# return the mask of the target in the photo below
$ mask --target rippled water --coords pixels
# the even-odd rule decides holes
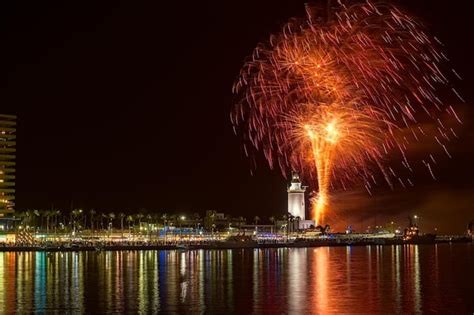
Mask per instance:
[[[62,253],[27,252],[23,253],[0,253],[0,313],[56,312],[60,313],[165,312],[264,313],[411,313],[437,311],[441,313],[474,313],[474,244],[435,245],[343,247],[299,248],[285,249],[162,251],[72,252]]]

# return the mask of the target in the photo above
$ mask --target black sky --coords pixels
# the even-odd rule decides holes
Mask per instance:
[[[286,182],[277,171],[271,171],[262,161],[254,177],[250,175],[249,165],[240,148],[240,140],[233,134],[228,114],[234,100],[231,87],[243,62],[258,42],[265,41],[271,32],[277,32],[289,17],[304,15],[304,1],[293,0],[279,1],[248,1],[66,1],[62,2],[4,1],[1,6],[0,112],[18,114],[17,173],[17,209],[54,207],[68,209],[72,207],[94,208],[105,211],[134,211],[142,208],[152,212],[202,212],[210,208],[239,216],[284,214],[286,206]],[[376,208],[382,217],[403,217],[407,212],[420,211],[427,218],[456,217],[458,221],[444,224],[447,230],[458,231],[474,216],[473,128],[469,120],[474,117],[472,108],[474,76],[472,37],[473,23],[469,0],[452,1],[408,0],[400,2],[408,9],[416,13],[444,43],[452,65],[465,79],[456,85],[467,101],[461,108],[464,123],[459,140],[451,145],[455,154],[438,168],[438,181],[422,180],[416,188],[407,191],[381,192],[376,198],[387,201],[382,206],[363,193],[357,195],[368,203],[362,209],[347,210],[343,221],[372,222]],[[458,103],[454,97],[448,101]]]

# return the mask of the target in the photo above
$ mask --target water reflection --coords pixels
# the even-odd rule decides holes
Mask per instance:
[[[288,305],[289,310],[293,312],[301,312],[305,310],[306,304],[305,292],[302,291],[306,288],[307,268],[307,249],[289,249],[290,252],[288,256],[288,274],[292,276],[288,280],[288,292],[287,294],[289,298]]]
[[[474,273],[471,267],[474,262],[472,244],[444,245],[396,246],[334,247],[252,250],[143,251],[60,253],[0,253],[0,313],[65,312],[97,313],[116,312],[147,313],[160,311],[170,313],[178,312],[285,313],[419,313],[427,311],[472,312]]]

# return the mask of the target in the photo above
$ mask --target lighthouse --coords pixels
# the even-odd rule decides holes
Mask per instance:
[[[298,174],[295,172],[293,172],[291,182],[287,189],[288,195],[288,212],[294,217],[295,221],[294,220],[291,228],[292,230],[297,229],[302,230],[311,228],[315,224],[313,220],[306,220],[305,215],[305,196],[306,186],[302,186],[302,184]]]
[[[300,220],[305,220],[305,193],[306,187],[302,185],[299,176],[296,172],[293,172],[291,182],[287,190],[288,194],[288,212],[295,217],[299,217]]]

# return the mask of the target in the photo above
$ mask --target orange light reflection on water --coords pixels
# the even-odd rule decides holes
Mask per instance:
[[[313,260],[313,271],[312,273],[313,281],[315,284],[315,291],[313,294],[311,304],[314,310],[318,313],[324,313],[328,308],[332,293],[329,284],[328,274],[330,266],[330,260],[329,262],[331,248],[327,247],[321,247],[313,250],[313,255],[316,257]]]
[[[358,313],[418,313],[432,308],[447,313],[462,313],[471,303],[462,297],[470,295],[462,288],[468,288],[474,276],[471,266],[474,261],[473,244],[440,244],[435,246],[367,246],[339,247],[177,251],[145,251],[61,253],[0,253],[0,313],[39,313],[58,309],[84,313],[154,313],[294,313],[299,314],[316,313],[335,314]]]

